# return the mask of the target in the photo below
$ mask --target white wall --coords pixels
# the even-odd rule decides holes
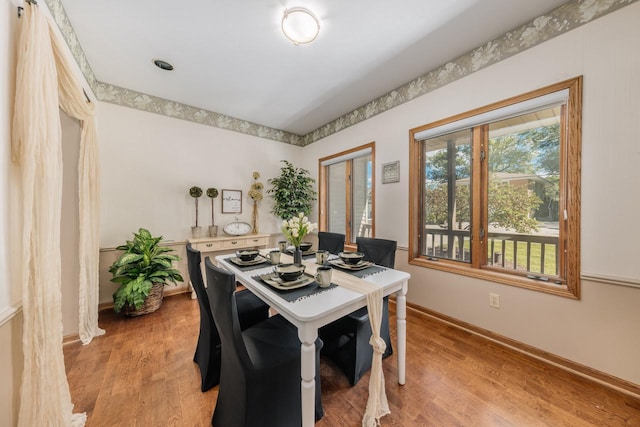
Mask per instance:
[[[640,52],[636,46],[640,36],[640,3],[636,3],[432,92],[412,101],[324,139],[305,148],[303,165],[317,177],[317,159],[371,141],[376,141],[376,237],[396,239],[402,247],[408,243],[408,129],[580,75],[584,76],[582,191],[582,272],[640,280],[640,265],[636,255],[640,233],[636,224],[640,214],[640,199],[636,196],[640,178],[640,101]],[[406,252],[402,252],[403,263],[397,266],[412,273],[408,297],[409,301],[640,385],[640,366],[637,362],[640,346],[637,329],[640,322],[640,289],[582,281],[582,299],[577,301],[467,277],[406,265]],[[401,183],[381,185],[381,163],[400,160]],[[501,294],[501,308],[497,310],[488,306],[488,292]]]
[[[101,102],[98,113],[101,168],[101,247],[114,247],[132,237],[131,233],[141,227],[147,228],[154,234],[162,234],[167,240],[184,241],[189,237],[195,221],[194,201],[187,192],[191,186],[197,185],[205,190],[209,187],[221,189],[243,190],[242,214],[221,214],[221,195],[215,199],[215,222],[221,227],[238,217],[245,222],[251,223],[252,203],[247,194],[253,181],[252,173],[257,170],[261,175],[260,181],[265,185],[265,198],[259,206],[260,232],[269,233],[279,232],[279,223],[269,212],[272,208],[272,201],[266,196],[267,180],[278,175],[282,159],[295,160],[303,148],[286,144]],[[204,195],[199,200],[199,224],[206,228],[211,222],[211,200]]]

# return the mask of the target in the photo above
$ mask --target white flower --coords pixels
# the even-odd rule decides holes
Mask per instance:
[[[302,211],[296,216],[282,222],[282,232],[287,239],[295,246],[298,247],[302,241],[305,235],[317,228],[317,223],[311,223],[308,218]]]

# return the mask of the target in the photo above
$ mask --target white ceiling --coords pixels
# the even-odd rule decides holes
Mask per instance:
[[[63,5],[96,77],[99,81],[290,132],[304,135],[382,95],[562,4],[565,0],[322,0],[193,0],[187,2],[172,0],[63,0]],[[320,18],[320,36],[311,45],[295,46],[280,31],[280,21],[285,7],[306,6]],[[151,63],[156,57],[174,64],[175,71],[162,71]]]

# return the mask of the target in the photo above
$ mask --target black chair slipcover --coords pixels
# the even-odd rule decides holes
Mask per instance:
[[[344,234],[320,231],[318,234],[318,250],[325,250],[333,254],[337,254],[344,250],[345,236]]]
[[[206,292],[202,275],[201,264],[201,253],[192,248],[191,244],[187,244],[187,260],[190,279],[196,293],[200,310],[200,331],[193,361],[199,365],[201,376],[201,392],[206,391],[219,384],[220,378],[221,345],[220,340]],[[236,299],[238,307],[238,311],[242,330],[268,318],[269,306],[249,291],[244,290],[239,292]]]
[[[205,263],[207,282],[207,294],[222,343],[221,377],[218,397],[211,424],[217,427],[256,427],[271,426],[286,427],[291,426],[299,427],[302,423],[301,396],[301,372],[300,343],[296,328],[280,315],[276,315],[241,332],[235,301],[236,297],[236,283],[234,275],[213,265],[207,256]],[[316,392],[315,415],[317,420],[323,416],[320,385],[319,352],[323,345],[321,339],[316,339]]]
[[[367,307],[362,308],[323,327],[319,331],[319,335],[324,342],[323,354],[333,360],[343,371],[349,380],[351,385],[355,385],[361,377],[365,373],[371,368],[373,350],[369,342],[372,332]],[[392,240],[358,237],[356,241],[357,251],[365,254],[363,259],[388,268],[395,268],[395,253],[397,246],[397,242]],[[383,359],[393,354],[389,325],[388,297],[383,298],[382,318],[380,335],[386,344]]]

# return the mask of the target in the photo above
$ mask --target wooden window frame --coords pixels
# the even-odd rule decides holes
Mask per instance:
[[[371,202],[372,206],[371,223],[371,237],[375,237],[375,142],[372,142],[356,147],[325,157],[319,159],[318,163],[319,179],[318,177],[319,189],[319,231],[326,231],[328,226],[327,200],[328,188],[328,176],[327,169],[329,165],[322,165],[324,163],[340,157],[351,155],[360,151],[370,150],[372,166],[372,181]],[[354,160],[353,159],[345,159],[346,163],[346,174],[345,185],[347,189],[346,194],[346,219],[345,242],[345,247],[351,249],[355,249],[356,243],[351,241],[352,227],[352,203],[351,199],[352,195],[352,189],[350,180],[351,174],[352,162],[347,160]]]
[[[552,294],[574,299],[580,299],[580,265],[581,147],[582,75],[483,107],[412,129],[409,133],[410,152],[409,217],[409,264],[463,275]],[[424,161],[420,141],[414,137],[417,133],[480,114],[565,89],[570,91],[563,116],[568,122],[565,126],[561,126],[562,132],[560,151],[560,181],[559,212],[561,213],[559,221],[560,230],[558,250],[560,254],[559,271],[561,272],[562,284],[551,284],[502,270],[492,269],[481,262],[486,259],[488,246],[480,236],[480,228],[487,229],[486,218],[482,210],[487,200],[487,186],[482,183],[487,173],[487,162],[482,162],[480,167],[472,167],[472,252],[481,256],[474,256],[471,264],[445,259],[433,260],[421,255],[423,189],[421,169]],[[488,142],[482,141],[472,145],[473,158],[479,159],[481,148]],[[474,134],[474,141],[482,136]],[[473,132],[480,132],[478,125]]]

